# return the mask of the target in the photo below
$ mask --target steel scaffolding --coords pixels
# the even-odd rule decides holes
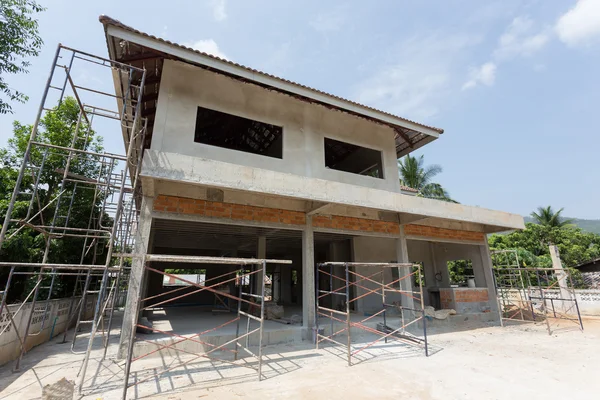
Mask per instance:
[[[548,333],[552,334],[551,319],[573,321],[583,332],[583,326],[572,277],[568,270],[561,268],[529,268],[520,266],[517,250],[498,250],[491,252],[493,265],[496,290],[501,321],[503,325],[505,320],[514,320],[530,322],[545,322]]]
[[[141,311],[150,310],[180,299],[206,291],[232,300],[237,302],[237,310],[233,318],[213,328],[187,336],[177,334],[142,325],[135,321],[128,343],[127,357],[125,363],[125,375],[122,400],[127,399],[127,392],[129,388],[157,377],[172,370],[186,365],[201,358],[257,370],[258,380],[262,380],[262,351],[263,329],[265,317],[265,277],[267,264],[291,264],[291,260],[273,260],[215,257],[160,255],[150,254],[145,256],[144,273],[152,273],[174,278],[190,285],[177,288],[141,299],[134,315],[138,315]],[[151,267],[147,264],[152,261],[225,265],[232,265],[235,269],[206,280],[200,284]],[[157,352],[168,348],[194,357],[188,360],[166,368],[162,371],[129,384],[129,377],[132,363]],[[133,353],[137,328],[162,334],[175,339],[173,343],[142,339],[139,340],[154,344],[156,349],[135,357]],[[215,331],[236,322],[235,338],[220,345],[215,345],[200,339],[202,335]],[[177,346],[186,341],[197,343],[211,348],[210,350],[198,353],[183,349]],[[243,363],[236,363],[240,349],[257,360],[257,367]],[[251,284],[249,292],[243,292],[243,281],[252,276],[260,280],[261,285],[256,285],[258,293],[254,293]],[[238,287],[238,296],[218,290],[218,288],[235,282]],[[218,351],[229,351],[235,356],[233,361],[215,357],[210,355]],[[258,346],[256,354],[250,350],[249,340],[252,335],[258,336]],[[161,300],[156,299],[180,292],[191,287],[196,289]],[[242,318],[246,318],[246,333],[240,333],[240,325]],[[247,272],[243,266],[256,266],[253,271]],[[251,321],[258,322],[258,327],[250,329]],[[242,310],[242,304],[246,304],[247,310]],[[244,338],[244,344],[239,343]],[[230,349],[231,344],[234,348]]]
[[[316,349],[320,343],[327,341],[346,348],[348,365],[351,366],[353,357],[383,340],[393,340],[423,349],[427,357],[429,355],[427,339],[427,333],[420,264],[402,263],[365,263],[343,262],[325,262],[317,265],[315,315],[316,337]],[[369,296],[377,296],[381,305],[381,309],[357,321],[351,319],[351,304]],[[353,343],[351,327],[380,336],[373,341],[361,344]],[[319,316],[329,319],[331,335],[320,334]],[[407,332],[407,328],[420,322],[424,333],[422,338]],[[387,322],[395,318],[389,314],[389,309],[399,311],[397,327],[389,327]],[[399,277],[386,283],[386,273],[387,269],[396,269]],[[376,328],[368,326],[366,322],[378,316],[383,317],[383,323],[379,323]],[[342,310],[333,309],[333,299],[336,295],[344,301]],[[329,277],[329,284],[327,290],[319,289],[320,276]],[[355,272],[358,266],[375,270],[365,275]],[[390,294],[400,295],[400,301],[392,303],[386,302]],[[333,338],[345,333],[347,341],[343,343]],[[328,299],[332,302],[331,308],[320,305]],[[353,295],[351,289],[361,289],[364,293]],[[418,307],[406,307],[404,303],[413,303],[417,301]],[[343,276],[337,276],[335,269],[343,271]],[[344,325],[336,331],[335,322]],[[419,290],[413,290],[413,278]],[[409,288],[402,289],[402,284]],[[338,284],[334,290],[334,282]]]
[[[15,364],[15,370],[19,370],[30,337],[42,334],[48,320],[49,304],[56,292],[56,286],[63,277],[75,277],[63,340],[67,341],[67,329],[74,324],[75,332],[71,339],[73,348],[80,328],[84,325],[91,325],[84,359],[83,380],[95,336],[101,330],[105,356],[110,336],[114,310],[122,294],[121,285],[127,278],[134,231],[137,225],[136,204],[142,195],[138,177],[147,122],[142,116],[141,107],[146,73],[144,69],[106,59],[58,44],[34,123],[29,137],[13,191],[0,232],[0,250],[10,245],[10,241],[25,230],[36,232],[44,239],[44,252],[36,262],[17,262],[1,258],[0,269],[9,269],[4,287],[0,294],[0,318],[4,312],[9,322],[0,333],[4,334],[12,325],[20,343],[20,352]],[[68,95],[77,102],[78,114],[76,124],[66,128],[71,135],[69,143],[53,143],[39,135],[45,116],[56,114]],[[125,142],[126,154],[120,155],[98,150],[93,141],[95,127],[109,123],[117,124]],[[124,83],[121,93],[115,95],[75,82],[94,67],[120,77]],[[28,276],[33,286],[14,314],[9,310],[8,297],[15,279],[21,275]],[[79,263],[60,263],[60,257],[53,255],[56,243],[69,239],[79,255]],[[82,208],[77,205],[84,195],[91,199],[86,225],[74,225],[75,213]],[[28,308],[25,327],[20,333],[13,318]],[[92,297],[95,303],[93,319],[84,320],[86,304]],[[41,328],[36,332],[31,332],[34,314],[37,322],[41,318]],[[107,108],[103,103],[116,101],[120,107],[118,111]],[[49,178],[59,183],[53,191],[46,182]],[[42,307],[35,307],[39,301],[46,301]]]

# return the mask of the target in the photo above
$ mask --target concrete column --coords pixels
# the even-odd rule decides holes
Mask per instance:
[[[294,264],[290,265],[285,265],[281,266],[281,302],[283,305],[287,305],[291,304],[292,291],[291,280],[292,276],[291,272],[292,268],[296,261],[292,260]]]
[[[497,314],[499,310],[498,309],[498,303],[495,286],[493,272],[493,266],[492,262],[488,243],[486,238],[484,245],[479,246],[480,249],[483,271],[485,278],[486,285],[488,289],[489,304],[491,312]]]
[[[434,255],[433,258],[435,260],[437,272],[442,279],[438,282],[438,286],[444,288],[450,288],[450,276],[447,263],[448,257],[445,251],[446,250],[441,247],[445,244],[432,243],[432,247]]]
[[[562,299],[572,299],[571,292],[569,291],[569,287],[568,276],[564,270],[560,257],[558,248],[554,245],[550,245],[549,248],[552,261],[553,268],[558,271],[555,271],[557,278],[559,286],[560,291],[560,295]],[[565,312],[570,305],[568,302],[559,301],[554,304],[558,303]]]
[[[341,246],[341,242],[331,242],[329,245],[329,254],[328,261],[332,261],[339,262],[347,261],[343,255]],[[335,295],[330,296],[332,303],[332,308],[337,309],[344,301],[344,297]],[[330,280],[332,284],[331,290],[335,290],[340,288],[344,285],[344,281],[335,278],[331,278]],[[333,275],[341,278],[345,280],[345,269],[336,266],[333,270]]]
[[[439,270],[439,267],[437,263],[437,259],[435,251],[435,247],[434,243],[430,242],[429,241],[429,246],[431,259],[431,263],[433,267],[432,269],[433,274],[433,278],[430,282],[426,282],[429,287],[440,287],[441,281],[441,276],[442,276]],[[438,277],[440,278],[438,281]],[[427,276],[426,279],[428,279]]]
[[[404,230],[404,228],[401,224],[400,229],[400,233],[398,239],[396,239],[396,246],[397,262],[402,263],[409,263],[408,246],[407,248],[406,236]],[[415,308],[413,298],[407,295],[403,295],[401,301],[402,306],[413,309]],[[400,289],[406,291],[412,291],[412,281],[409,277],[400,281]],[[407,276],[411,271],[411,267],[398,267],[399,277]],[[420,304],[417,306],[420,307]]]
[[[259,236],[257,246],[257,259],[266,259],[266,236]],[[254,280],[253,278],[254,288],[254,294],[260,294],[262,287],[262,281],[264,278],[265,270],[260,273],[254,274]],[[261,268],[261,266],[256,265],[255,268]]]
[[[303,338],[306,340],[313,340],[313,329],[315,321],[315,277],[314,254],[314,234],[312,224],[312,216],[306,216],[306,226],[302,234],[302,296],[303,318]]]
[[[484,257],[478,249],[475,246],[474,249],[469,249],[469,254],[472,254],[472,256],[468,256],[472,263],[473,271],[475,282],[475,287],[486,287],[489,280],[485,275]]]
[[[145,261],[142,257],[148,253],[151,232],[152,218],[153,198],[145,196],[142,199],[139,219],[138,228],[135,234],[135,254],[141,256],[132,258],[132,263],[128,287],[126,304],[124,312],[118,352],[117,357],[120,359],[126,358],[127,354],[128,345],[138,319],[138,311],[142,294],[145,271]]]

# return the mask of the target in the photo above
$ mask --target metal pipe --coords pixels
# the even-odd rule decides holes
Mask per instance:
[[[346,291],[346,312],[347,322],[346,320],[347,326],[347,356],[348,366],[352,365],[351,359],[352,355],[351,354],[351,331],[350,308],[350,293],[349,288],[350,290],[349,279],[349,266],[347,262],[345,265]]]
[[[264,322],[265,300],[265,288],[266,266],[266,261],[263,261],[262,266],[262,272],[259,276],[261,277],[262,283],[261,288],[262,286],[261,293],[262,295],[261,300],[260,323],[259,335],[258,364],[258,377],[260,382],[262,379],[262,345]]]
[[[333,266],[330,266],[330,279],[329,288],[331,292],[333,289]],[[334,331],[334,326],[333,321],[334,320],[330,319],[331,331],[332,334]],[[334,300],[333,296],[330,296],[331,303],[331,307],[333,310],[334,306]],[[315,313],[315,315],[318,320],[318,317]],[[318,285],[318,280],[317,283]],[[318,334],[318,329],[317,332]]]
[[[25,330],[23,337],[23,341],[21,347],[20,353],[15,365],[14,371],[20,371],[20,364],[23,356],[26,351],[26,344],[29,333],[30,325],[31,327],[31,322],[35,309],[35,305],[39,289],[42,279],[42,273],[43,269],[41,269],[38,278],[34,291],[31,304],[31,310],[29,314]]]
[[[50,73],[47,79],[46,85],[43,93],[34,124],[32,125],[32,129],[24,155],[23,162],[21,165],[17,179],[15,183],[15,187],[6,211],[4,222],[0,231],[0,248],[2,247],[12,213],[19,191],[22,181],[25,169],[30,157],[32,143],[36,138],[38,126],[40,121],[44,106],[55,69],[61,47],[60,43],[56,50]]]
[[[239,296],[238,296],[241,300],[242,295],[242,287],[244,272],[243,267],[242,270],[241,268],[237,274],[236,281],[237,283],[238,281],[239,292]],[[237,308],[237,312],[238,318],[237,316],[236,333],[236,338],[239,338],[240,322],[241,302],[242,301],[238,300]],[[237,339],[236,342],[235,348],[236,352],[234,356],[234,360],[237,360],[238,356],[237,347],[239,346],[239,342]]]
[[[320,272],[320,268],[321,267],[317,266],[316,271],[315,292],[316,290],[315,305],[315,316],[314,320],[315,328],[315,339],[316,349],[318,349],[319,339],[318,341],[319,331],[319,326],[318,319],[319,319],[318,315],[319,315],[318,311],[320,307],[319,306],[319,290]]]
[[[2,299],[0,303],[0,318],[1,318],[4,307],[6,306],[8,293],[12,279],[15,269],[14,265],[10,270],[5,287],[5,289],[2,293]],[[10,314],[10,312],[7,313]]]

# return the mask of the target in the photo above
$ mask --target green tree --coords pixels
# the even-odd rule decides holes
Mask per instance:
[[[6,74],[27,73],[30,63],[24,58],[38,55],[43,43],[42,39],[38,34],[38,21],[32,16],[45,9],[32,0],[0,0],[0,91],[11,101],[24,102],[29,98],[23,93],[10,87],[5,80]],[[8,102],[0,98],[0,114],[12,113],[12,108]]]
[[[398,161],[398,165],[401,184],[417,190],[419,196],[456,203],[450,196],[446,189],[438,183],[431,182],[436,176],[442,172],[442,167],[436,164],[425,166],[423,154],[418,158],[408,155]]]
[[[488,241],[491,249],[496,250],[516,249],[519,257],[520,267],[551,268],[552,263],[547,243],[552,243],[558,247],[563,266],[571,271],[574,282],[581,281],[579,272],[574,267],[587,261],[600,257],[600,235],[584,231],[576,227],[554,227],[527,222],[525,230],[519,231],[504,235],[496,234],[489,237]]]
[[[565,227],[572,224],[573,220],[569,219],[564,219],[561,215],[563,208],[559,209],[558,211],[554,211],[550,205],[546,207],[538,207],[537,212],[532,212],[530,215],[537,224],[549,227],[559,227],[557,228]]]
[[[30,155],[31,164],[39,166],[44,162],[36,197],[32,195],[34,190],[35,174],[29,168],[24,176],[20,191],[25,192],[18,197],[12,215],[13,219],[22,219],[26,217],[32,196],[35,200],[30,216],[34,215],[50,202],[55,201],[33,221],[34,224],[49,225],[53,219],[57,196],[62,191],[62,196],[58,212],[57,226],[65,226],[67,214],[69,217],[68,226],[75,228],[87,228],[91,214],[109,224],[111,219],[101,214],[101,203],[106,193],[96,196],[90,186],[67,182],[61,187],[63,173],[67,160],[68,151],[33,145]],[[85,118],[79,121],[79,106],[73,98],[67,97],[58,107],[46,113],[40,122],[36,141],[65,147],[69,147],[74,143],[76,148],[103,152],[102,141],[86,123]],[[24,156],[32,126],[15,121],[13,125],[13,137],[9,139],[7,149],[0,149],[0,215],[4,216],[11,198],[20,165]],[[32,229],[26,228],[13,235],[17,228],[12,226],[0,251],[0,261],[40,262],[46,245],[45,236],[41,233]],[[52,242],[48,262],[79,263],[84,239],[79,237],[64,237]],[[95,180],[100,172],[99,167],[99,157],[80,154],[72,158],[69,170],[71,173]],[[73,277],[66,277],[55,284],[57,292],[53,296],[67,295],[72,289]],[[95,257],[91,251],[84,257],[84,264],[103,263],[105,254],[100,254]],[[0,268],[0,287],[5,280],[8,270]],[[24,294],[32,282],[20,283],[25,288]],[[18,286],[21,275],[15,278],[15,282]],[[17,292],[10,293],[13,299]],[[73,143],[73,138],[77,133],[77,139]],[[44,298],[45,294],[41,293],[39,298]]]

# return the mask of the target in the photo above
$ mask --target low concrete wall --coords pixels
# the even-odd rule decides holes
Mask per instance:
[[[579,309],[582,315],[595,316],[600,316],[600,289],[575,289],[575,293]],[[515,289],[511,290],[508,290],[508,295],[511,301],[517,302],[521,300],[522,293]],[[552,298],[559,298],[561,297],[559,289],[551,289],[547,290],[544,290],[544,296],[549,299]],[[547,307],[551,307],[549,300],[547,306]],[[540,293],[535,293],[538,298]]]
[[[30,335],[26,342],[26,349],[27,351],[34,347],[47,341],[61,333],[66,329],[69,310],[72,301],[75,308],[81,297],[76,298],[58,299],[55,300],[36,302],[34,314],[32,318],[30,329]],[[23,337],[31,308],[31,302],[24,305],[17,315],[14,314],[22,304],[13,304],[5,308],[0,316],[0,332],[7,328],[0,336],[0,366],[18,358],[20,351],[20,342],[8,315],[8,312],[12,313],[14,321],[18,329],[19,336]],[[85,314],[83,318],[90,319],[93,317],[94,308],[96,300],[96,296],[88,296],[86,301]],[[46,308],[48,302],[47,312],[43,329],[42,328],[43,315]],[[70,324],[74,325],[75,321]]]

